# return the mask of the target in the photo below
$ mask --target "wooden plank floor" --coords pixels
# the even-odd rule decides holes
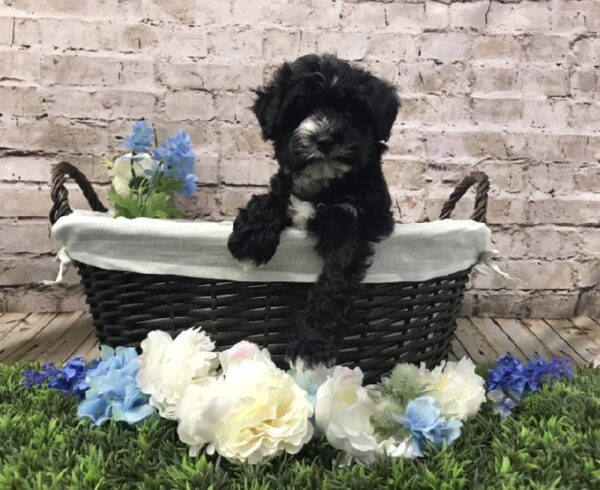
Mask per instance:
[[[577,364],[600,364],[600,319],[582,317],[560,320],[491,318],[473,317],[458,319],[457,335],[452,345],[451,359],[455,360],[467,356],[479,363],[490,363],[503,353],[513,354],[523,360],[529,360],[536,356],[548,358],[556,356],[572,358]],[[74,312],[70,313],[32,313],[28,314],[14,313],[0,313],[0,363],[10,363],[18,361],[63,362],[78,355],[88,359],[96,358],[99,352],[90,317],[87,313]]]

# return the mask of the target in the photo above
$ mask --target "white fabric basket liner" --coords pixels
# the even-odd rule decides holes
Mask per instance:
[[[66,254],[72,260],[109,270],[127,271],[147,274],[170,275],[249,282],[314,282],[321,269],[322,261],[313,249],[313,243],[303,230],[287,229],[283,232],[277,252],[270,262],[264,266],[247,270],[229,254],[226,244],[233,227],[231,222],[213,222],[172,220],[115,218],[108,214],[75,210],[72,214],[60,218],[52,228],[52,235],[63,244],[62,257]],[[442,220],[426,223],[398,224],[390,237],[375,245],[375,255],[364,282],[371,283],[400,282],[420,282],[468,269],[494,254],[491,245],[491,233],[487,225],[470,220]]]

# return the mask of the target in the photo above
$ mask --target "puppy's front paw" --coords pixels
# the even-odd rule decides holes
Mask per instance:
[[[288,345],[287,356],[288,362],[292,365],[301,365],[306,368],[311,369],[321,365],[330,366],[334,364],[338,354],[338,346],[335,340],[315,330],[310,330],[300,329],[290,337]]]
[[[265,264],[273,257],[279,244],[279,234],[268,227],[249,223],[241,213],[234,223],[234,229],[228,240],[228,249],[235,259],[243,263],[246,269],[249,263],[258,266]]]

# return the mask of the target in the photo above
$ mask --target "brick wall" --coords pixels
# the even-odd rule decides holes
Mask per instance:
[[[67,286],[40,287],[38,281],[54,277],[56,244],[49,238],[47,222],[49,164],[65,158],[75,162],[106,194],[107,174],[97,163],[101,156],[117,152],[134,118],[153,119],[161,135],[181,127],[191,133],[198,152],[201,190],[188,209],[189,216],[216,219],[229,218],[254,192],[261,191],[274,167],[268,146],[261,141],[258,127],[248,109],[250,88],[260,84],[276,63],[311,51],[336,51],[396,83],[403,103],[385,161],[386,176],[405,222],[435,217],[452,186],[476,164],[490,175],[493,185],[489,219],[506,270],[528,283],[506,283],[490,276],[476,276],[465,302],[465,313],[504,315],[566,316],[576,314],[600,314],[600,295],[597,288],[600,277],[600,74],[600,1],[498,1],[216,0],[0,0],[0,311],[73,309],[81,305],[81,293],[71,272]],[[467,214],[468,202],[459,211]],[[76,204],[82,200],[72,192]]]

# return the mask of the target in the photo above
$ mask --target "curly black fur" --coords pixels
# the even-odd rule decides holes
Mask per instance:
[[[297,331],[290,340],[288,350],[290,361],[302,360],[308,365],[335,361],[341,339],[347,328],[353,299],[367,270],[373,253],[372,244],[388,236],[393,229],[390,195],[381,169],[381,158],[399,107],[398,95],[390,84],[331,55],[306,55],[291,63],[285,63],[277,70],[269,84],[256,91],[257,97],[253,108],[262,129],[263,137],[273,143],[280,170],[271,178],[271,192],[252,197],[245,209],[241,209],[228,242],[229,250],[236,259],[261,264],[268,262],[276,252],[281,232],[292,223],[289,209],[291,196],[311,203],[315,210],[306,225],[309,235],[314,239],[316,252],[324,259],[323,268],[308,297],[306,309],[299,317]]]

